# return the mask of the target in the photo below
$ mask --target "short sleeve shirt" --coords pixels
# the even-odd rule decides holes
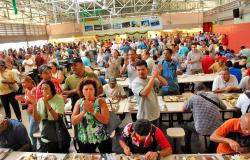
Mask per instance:
[[[31,144],[28,134],[26,129],[22,123],[16,120],[8,119],[10,120],[7,120],[8,127],[7,130],[6,130],[0,134],[0,147],[3,148],[10,148],[14,150],[14,151],[18,150],[23,146],[27,144]]]
[[[250,105],[250,100],[248,96],[244,93],[242,93],[238,98],[237,100],[236,107],[241,109],[241,113],[244,114],[246,113],[249,105]],[[247,94],[250,94],[250,90],[249,90],[245,92],[249,93]],[[249,112],[250,112],[250,108],[248,111]]]
[[[250,88],[249,84],[250,84],[249,80],[249,76],[246,76],[242,78],[239,85],[242,90],[244,91],[248,89],[249,88],[250,90],[249,86]]]
[[[159,81],[155,81],[155,85],[154,87],[146,97],[142,97],[140,94],[140,93],[147,84],[149,82],[149,78],[146,79],[142,79],[138,77],[136,77],[132,84],[132,90],[136,98],[138,107],[137,118],[138,119],[147,119],[150,121],[152,121],[158,119],[160,115],[160,109],[159,104],[155,90],[159,87]]]
[[[228,86],[230,86],[237,87],[238,85],[238,81],[235,76],[231,75],[230,74],[230,78],[228,82],[227,82],[223,79],[221,75],[217,76],[219,77],[216,77],[213,83],[212,91],[215,91],[217,89],[222,89]]]
[[[55,95],[53,98],[48,101],[48,102],[55,112],[62,114],[64,114],[64,107],[65,105],[63,97],[59,95]],[[46,119],[46,114],[45,112],[46,108],[44,102],[42,98],[40,98],[37,104],[37,110],[41,118],[41,120]],[[49,111],[47,111],[48,116],[48,120],[54,120],[53,117]]]
[[[198,92],[197,95],[192,96],[187,102],[186,106],[186,109],[192,110],[193,115],[194,119],[195,128],[198,133],[202,135],[207,135],[211,134],[214,130],[222,124],[222,118],[220,113],[219,108],[224,109],[226,109],[226,106],[221,101],[215,94],[202,92]],[[219,106],[217,106],[200,96],[201,95],[203,95],[215,101]]]
[[[121,135],[120,139],[126,142],[130,138],[132,139],[132,143],[137,146],[141,145],[138,138],[135,133],[134,135],[132,132],[132,123],[130,123],[126,125]],[[159,128],[156,128],[155,135],[155,139],[159,145],[161,149],[170,148],[171,148],[171,146],[164,134]],[[148,137],[147,135],[143,144],[145,145],[142,147],[149,147],[152,143],[153,138],[151,137],[153,136],[152,133],[149,133]]]
[[[226,137],[230,132],[239,132],[241,133],[240,123],[240,119],[236,118],[231,118],[233,119],[230,119],[226,121],[217,129],[215,131],[216,134],[222,137]],[[219,143],[218,147],[217,148],[217,153],[224,154],[236,153],[235,152],[235,151],[231,149],[231,147],[227,144],[223,143]]]
[[[110,88],[109,84],[107,84],[103,86],[103,89],[106,96],[109,97],[121,95],[123,96],[126,95],[126,94],[122,86],[118,84],[116,84],[115,88],[111,89],[113,88]]]
[[[87,72],[85,71],[83,76],[81,77],[80,77],[75,74],[73,74],[66,78],[65,83],[63,87],[63,90],[69,90],[76,89],[79,83],[81,78],[93,78],[97,80],[98,84],[97,83],[98,87],[97,85],[98,89],[99,87],[101,84],[101,83],[98,78],[96,74],[95,73]]]

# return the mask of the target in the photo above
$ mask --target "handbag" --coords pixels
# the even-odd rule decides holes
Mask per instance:
[[[107,134],[110,135],[111,135],[114,130],[122,123],[121,119],[112,111],[109,111],[109,116],[110,114],[109,119],[109,121],[105,128]],[[112,104],[110,100],[109,101],[111,107],[112,109]]]
[[[58,147],[61,151],[68,152],[69,146],[70,148],[70,143],[71,139],[70,135],[66,127],[62,117],[61,114],[58,118],[58,120],[47,120],[48,116],[46,108],[44,109],[46,119],[42,120],[43,126],[42,124],[42,128],[41,137],[51,142],[58,142]]]

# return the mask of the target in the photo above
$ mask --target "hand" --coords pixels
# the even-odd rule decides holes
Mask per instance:
[[[188,60],[188,64],[191,64],[194,63],[190,60],[189,62]]]
[[[16,100],[21,102],[25,102],[25,98],[21,95],[16,95],[15,98]]]
[[[147,160],[156,160],[158,157],[158,153],[156,152],[152,152],[150,151],[146,153],[145,158]]]
[[[152,77],[158,77],[159,76],[159,72],[158,68],[154,67],[152,71]]]
[[[94,107],[93,109],[94,101],[85,100],[84,104],[84,108],[85,112],[90,112],[92,115],[94,112]]]
[[[129,147],[128,146],[124,148],[124,152],[127,156],[131,156],[132,154],[132,152],[131,152]]]
[[[240,145],[235,141],[231,139],[228,139],[228,143],[231,149],[235,151],[235,152],[239,152],[240,150]]]
[[[26,101],[28,101],[32,103],[33,105],[36,104],[36,98],[34,94],[33,95],[32,91],[27,91],[26,94]]]
[[[44,102],[47,103],[50,99],[51,98],[50,95],[46,94],[43,98]]]
[[[231,86],[228,86],[223,89],[227,92],[230,92],[232,88]]]

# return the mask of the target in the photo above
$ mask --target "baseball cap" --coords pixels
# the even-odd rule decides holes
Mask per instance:
[[[82,59],[77,57],[78,58],[73,58],[72,61],[73,65],[75,63],[82,63]]]
[[[116,78],[110,78],[109,81],[109,83],[116,83]]]
[[[52,68],[46,64],[44,64],[40,66],[38,70],[39,71],[39,75],[40,74],[45,71],[47,70],[51,70]]]
[[[2,124],[2,123],[5,119],[3,115],[1,113],[0,116],[0,124]]]

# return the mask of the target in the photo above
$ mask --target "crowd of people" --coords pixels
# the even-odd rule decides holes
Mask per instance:
[[[211,86],[198,83],[194,85],[194,94],[185,104],[183,111],[192,110],[192,122],[182,126],[186,131],[184,153],[192,153],[191,144],[191,137],[193,133],[206,136],[211,136],[211,141],[216,142],[212,148],[216,148],[216,143],[219,143],[217,153],[249,152],[249,144],[243,146],[235,140],[225,137],[232,132],[242,133],[243,137],[250,136],[250,115],[249,111],[250,101],[250,50],[242,45],[240,52],[236,53],[227,47],[229,42],[227,35],[204,33],[200,32],[196,35],[173,35],[135,38],[129,37],[118,42],[114,40],[107,40],[72,43],[47,44],[42,47],[36,46],[25,49],[2,51],[0,55],[0,99],[6,115],[0,115],[0,146],[22,151],[37,151],[59,153],[67,153],[70,145],[63,145],[56,131],[58,127],[65,128],[62,119],[65,109],[65,105],[71,98],[72,113],[71,122],[75,129],[75,135],[81,153],[94,153],[97,147],[100,153],[112,153],[112,140],[105,129],[110,119],[109,110],[105,98],[116,100],[124,99],[130,96],[135,96],[138,108],[136,116],[132,115],[133,122],[126,125],[120,134],[119,143],[124,154],[129,155],[136,153],[145,154],[146,159],[152,160],[160,157],[164,157],[172,153],[171,146],[159,125],[160,109],[157,96],[178,95],[185,91],[178,83],[177,75],[185,74],[190,75],[199,73],[210,74],[218,74]],[[220,109],[227,109],[216,93],[241,92],[236,104],[236,112],[240,112],[242,118],[233,118],[223,123],[220,113]],[[22,122],[22,117],[18,101],[21,103],[23,109],[27,109],[29,126],[27,132]],[[128,76],[129,84],[125,89],[117,83],[116,78]],[[39,130],[40,123],[41,141],[37,142],[33,134]],[[11,119],[10,103],[14,110],[17,120]],[[101,67],[103,70],[94,70]],[[18,137],[14,141],[13,137]]]

